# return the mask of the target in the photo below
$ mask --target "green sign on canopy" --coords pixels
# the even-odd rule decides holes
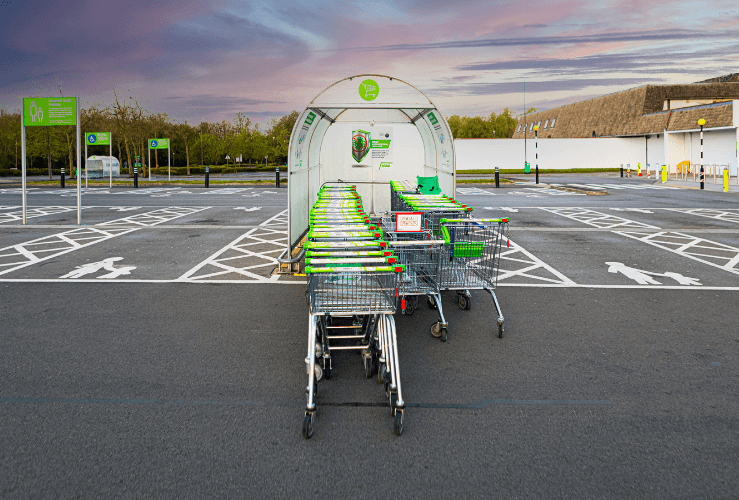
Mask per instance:
[[[109,132],[90,132],[86,134],[86,145],[111,145],[111,136]]]
[[[168,149],[169,147],[169,139],[164,138],[161,138],[157,139],[148,139],[149,147],[149,149]]]
[[[23,113],[25,126],[47,126],[76,125],[76,115],[77,97],[56,97],[52,98],[23,98]]]

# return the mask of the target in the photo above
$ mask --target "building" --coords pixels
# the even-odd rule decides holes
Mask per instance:
[[[730,166],[733,177],[737,172],[737,142],[739,138],[739,72],[691,84],[677,85],[649,85],[522,116],[513,135],[514,139],[534,139],[534,125],[539,125],[538,139],[543,142],[548,139],[602,138],[626,138],[643,140],[644,164],[658,165],[667,164],[670,172],[675,172],[679,163],[687,161],[696,164],[714,164]],[[700,139],[698,122],[701,118],[705,120],[704,160],[700,159]]]

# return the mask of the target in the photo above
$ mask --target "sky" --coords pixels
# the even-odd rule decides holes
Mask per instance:
[[[524,111],[524,80],[526,84],[526,106],[541,110],[648,84],[689,83],[739,71],[739,4],[736,0],[688,1],[658,0],[643,1],[517,0],[426,0],[327,0],[263,2],[220,0],[53,0],[0,0],[0,108],[19,109],[22,97],[60,95],[81,97],[84,106],[93,103],[106,106],[112,102],[114,87],[120,97],[134,96],[148,111],[168,113],[173,120],[190,122],[231,120],[238,111],[260,124],[295,110],[300,111],[327,86],[346,77],[361,74],[383,74],[406,81],[423,91],[446,116],[486,116],[508,107],[519,114]]]

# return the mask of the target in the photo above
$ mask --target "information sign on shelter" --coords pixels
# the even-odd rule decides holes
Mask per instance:
[[[53,98],[23,98],[24,126],[47,126],[76,125],[76,120],[77,98],[73,97],[57,97]]]
[[[423,212],[396,212],[396,232],[421,232],[422,228]]]

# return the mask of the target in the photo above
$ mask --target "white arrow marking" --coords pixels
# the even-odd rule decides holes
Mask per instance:
[[[662,284],[654,279],[650,276],[660,276],[674,279],[681,285],[691,285],[702,286],[698,279],[684,276],[678,273],[671,272],[657,273],[635,269],[627,266],[619,262],[606,262],[605,264],[610,266],[608,270],[609,273],[620,273],[642,285],[650,284],[657,285]]]
[[[484,209],[489,210],[498,210],[517,213],[520,211],[518,209],[514,209],[509,207],[484,207]]]
[[[141,208],[143,207],[110,207],[111,210],[115,210],[121,212],[136,210]]]
[[[250,208],[244,207],[234,207],[234,210],[243,210],[246,212],[256,211],[261,210],[262,207],[248,207]]]

